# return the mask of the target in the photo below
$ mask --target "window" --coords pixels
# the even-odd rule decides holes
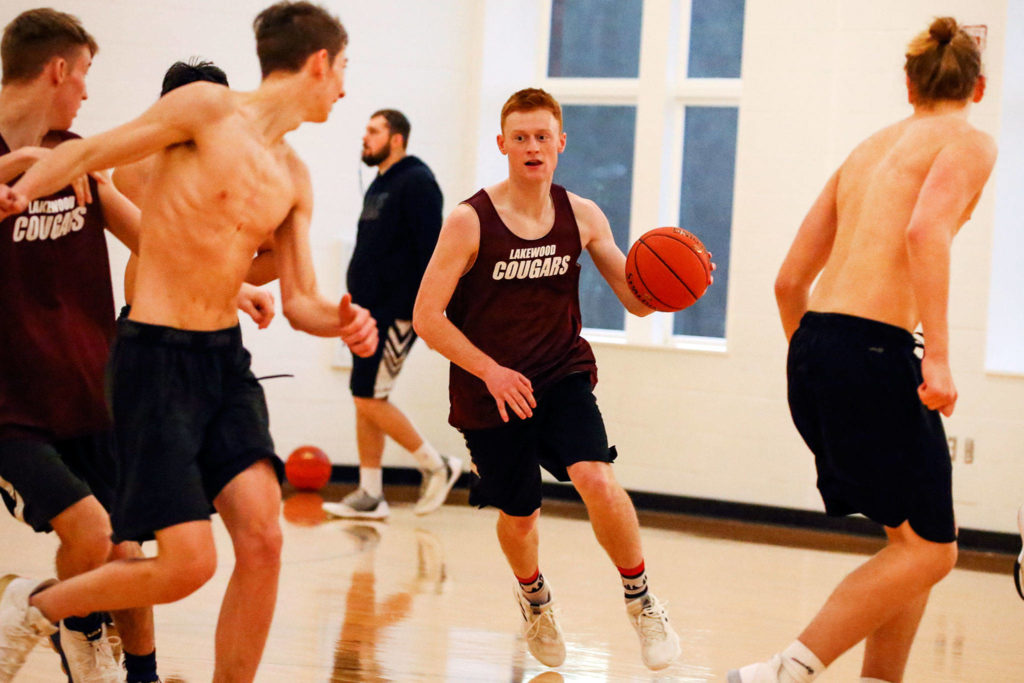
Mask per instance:
[[[630,343],[665,344],[692,338],[724,339],[740,84],[744,0],[551,0],[546,31],[545,88],[563,103],[567,144],[554,181],[598,203],[610,220],[616,241],[625,252],[639,235],[660,225],[681,225],[703,238],[718,265],[713,286],[699,303],[678,314],[656,314],[644,320],[628,316],[589,260],[584,257],[581,278],[581,303],[584,327]]]

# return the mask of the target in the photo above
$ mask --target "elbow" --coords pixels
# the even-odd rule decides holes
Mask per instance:
[[[789,299],[806,288],[806,286],[803,282],[784,273],[780,273],[775,281],[774,288],[775,296],[778,303]]]
[[[429,334],[428,330],[429,326],[425,320],[424,314],[418,309],[414,309],[413,318],[412,322],[414,331],[417,335],[429,344],[427,340]]]
[[[282,297],[281,311],[283,315],[288,322],[292,329],[299,331],[305,331],[300,322],[300,317],[295,300],[289,297]]]

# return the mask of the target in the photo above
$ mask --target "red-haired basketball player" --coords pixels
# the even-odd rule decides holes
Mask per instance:
[[[610,447],[592,390],[597,368],[589,344],[580,337],[581,321],[578,299],[579,257],[584,248],[628,311],[641,316],[652,312],[630,293],[624,276],[624,256],[615,243],[608,221],[596,204],[552,184],[554,171],[565,145],[560,105],[544,90],[528,89],[514,93],[502,108],[498,148],[508,159],[509,179],[480,191],[457,207],[447,219],[421,285],[414,311],[414,327],[430,346],[450,359],[451,424],[463,431],[477,476],[469,502],[499,508],[497,536],[518,583],[516,591],[530,653],[547,666],[559,666],[565,658],[564,642],[553,611],[550,591],[539,569],[537,524],[541,502],[541,466],[563,481],[571,479],[587,507],[596,536],[622,575],[629,617],[640,637],[644,663],[655,670],[667,667],[680,653],[679,639],[669,623],[664,607],[648,591],[637,518],[629,497],[615,479],[610,465],[617,453]]]
[[[889,545],[843,580],[799,639],[769,661],[728,673],[730,683],[810,681],[842,653],[866,638],[861,680],[899,682],[931,588],[953,568],[957,555],[949,453],[939,413],[951,415],[958,397],[949,366],[947,311],[951,243],[959,228],[969,219],[996,159],[994,140],[966,122],[970,101],[979,102],[985,90],[978,45],[952,18],[940,18],[909,44],[905,66],[912,116],[879,131],[857,146],[830,180],[802,224],[776,281],[776,293],[784,330],[790,342],[788,363],[789,399],[794,422],[817,459],[818,484],[829,515],[861,513],[885,527]],[[925,337],[923,361],[917,359],[912,332],[920,323]]]

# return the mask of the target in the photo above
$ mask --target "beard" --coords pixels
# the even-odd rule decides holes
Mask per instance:
[[[366,165],[372,167],[377,166],[389,156],[390,150],[386,146],[376,152],[369,151],[363,152],[361,159]]]

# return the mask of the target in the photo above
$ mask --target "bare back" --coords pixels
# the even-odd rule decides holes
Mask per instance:
[[[295,166],[299,163],[286,142],[266,143],[247,105],[248,94],[225,91],[224,114],[199,130],[192,141],[167,147],[157,156],[142,204],[142,234],[132,319],[186,329],[210,330],[233,326],[237,321],[235,299],[258,247],[286,220],[296,201]]]
[[[836,231],[833,245],[824,268],[808,302],[810,310],[845,313],[885,322],[913,331],[922,318],[910,283],[910,268],[906,245],[907,231],[927,178],[937,157],[945,150],[959,146],[967,150],[987,144],[988,136],[978,131],[957,114],[935,114],[910,117],[878,132],[859,145],[850,155],[839,171],[836,192]],[[948,216],[954,233],[968,220],[980,195],[980,186],[961,216]]]

